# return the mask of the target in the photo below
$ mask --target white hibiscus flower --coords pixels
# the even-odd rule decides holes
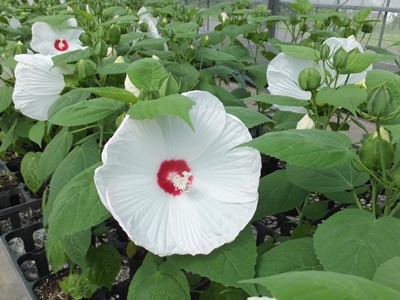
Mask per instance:
[[[323,79],[325,75],[324,67],[321,61],[308,60],[290,56],[283,53],[280,53],[271,61],[268,67],[267,72],[268,89],[271,94],[276,95],[280,95],[292,97],[303,100],[310,100],[311,96],[311,92],[302,90],[298,83],[298,75],[306,68],[311,67],[317,70],[321,75]],[[348,52],[356,48],[363,52],[362,46],[352,37],[347,38],[329,38],[324,43],[330,47],[330,56],[341,47],[347,52]],[[354,84],[366,77],[367,71],[372,68],[372,64],[368,69],[360,73],[350,74],[346,84]],[[279,109],[303,114],[307,113],[306,109],[301,107],[277,106]],[[347,75],[345,74],[339,74],[336,87],[344,85],[346,83]],[[325,69],[331,74],[333,78],[336,76],[336,71],[325,65]],[[326,86],[324,82],[319,88]]]
[[[53,67],[52,57],[39,54],[31,55],[27,54],[15,55],[15,59],[18,62],[15,68],[15,76],[16,80],[12,97],[16,109],[19,109],[24,115],[37,120],[48,120],[47,113],[50,106],[59,98],[61,93],[65,86],[63,73],[64,74],[68,73],[68,71],[59,67]]]
[[[37,22],[32,25],[32,35],[31,48],[37,52],[44,55],[56,55],[75,50],[79,49],[83,49],[86,47],[82,47],[79,38],[83,30],[79,29],[64,29],[56,27],[44,22]],[[62,24],[65,26],[77,27],[77,23],[76,19],[72,18],[67,20]]]
[[[102,154],[103,165],[95,171],[95,182],[101,200],[133,241],[137,244],[160,256],[176,254],[208,254],[214,249],[234,240],[242,229],[248,224],[256,209],[258,197],[257,191],[261,165],[259,152],[249,147],[235,148],[239,144],[252,140],[248,130],[240,120],[226,112],[220,101],[208,92],[200,91],[194,91],[182,94],[197,103],[189,112],[195,131],[191,130],[181,119],[166,115],[150,120],[136,120],[126,117],[114,135],[107,143]]]
[[[158,31],[157,26],[158,22],[156,18],[152,17],[151,13],[144,7],[141,7],[137,13],[137,14],[139,18],[139,24],[143,23],[144,22],[148,24],[148,31],[145,33],[148,37],[153,38],[161,38],[161,36]],[[136,31],[141,32],[139,29]]]

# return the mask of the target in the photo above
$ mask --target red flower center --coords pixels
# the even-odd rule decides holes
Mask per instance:
[[[188,165],[185,160],[164,160],[160,165],[159,170],[157,174],[157,183],[165,192],[175,196],[181,195],[185,191],[189,190],[191,184],[193,180],[193,176],[190,172],[190,169]]]
[[[64,51],[68,49],[69,47],[68,42],[64,39],[56,39],[54,43],[54,47],[59,51]]]

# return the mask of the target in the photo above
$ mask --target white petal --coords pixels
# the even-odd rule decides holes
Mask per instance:
[[[354,49],[354,48],[358,48],[363,53],[363,49],[360,43],[353,39],[345,38],[340,38],[332,37],[327,39],[323,44],[327,44],[330,48],[330,53],[332,54],[341,47],[347,52],[348,52]]]
[[[153,184],[156,180],[143,176],[133,176],[129,177],[121,177],[110,183],[107,192],[107,206],[112,214],[129,236],[136,244],[144,247],[155,254],[163,256],[175,253],[181,252],[173,238],[170,224],[172,215],[169,214],[169,206],[172,202],[169,196],[164,193]]]
[[[48,24],[44,22],[37,22],[32,25],[32,40],[30,44],[31,48],[36,51],[44,55],[50,55],[47,53],[41,53],[41,49],[40,48],[43,43],[44,43],[48,44],[52,46],[52,49],[54,49],[54,42],[57,38],[54,31],[53,31],[51,26]]]
[[[193,255],[200,254],[208,254],[216,248],[233,241],[242,229],[246,226],[253,215],[257,205],[257,201],[246,203],[234,204],[221,202],[211,198],[203,194],[199,191],[192,191],[177,199],[170,202],[170,208],[171,219],[170,228],[178,247],[184,251],[177,254],[189,254]]]
[[[194,160],[205,152],[219,137],[225,124],[226,114],[222,104],[218,98],[207,92],[201,91],[194,91],[182,94],[192,100],[196,103],[189,112],[190,117],[195,130],[193,131],[187,124],[177,117],[169,116],[160,116],[157,120],[165,138],[167,146],[167,151],[168,159],[179,159]]]
[[[248,130],[240,120],[233,116],[227,115],[225,126],[219,137],[201,157],[189,162],[193,176],[193,188],[212,198],[223,202],[238,203],[251,202],[258,199],[258,195],[257,191],[261,167],[261,158],[259,152],[252,148],[244,147],[232,149],[240,144],[244,143],[252,139]]]
[[[280,53],[271,61],[268,67],[267,72],[268,90],[274,95],[281,95],[293,97],[299,99],[309,100],[311,97],[311,93],[303,90],[299,87],[298,82],[298,77],[301,72],[305,69],[309,67],[313,67],[318,70],[319,70],[318,64],[311,60],[307,60],[293,57]]]
[[[18,61],[15,72],[16,81],[13,94],[13,99],[16,109],[18,109],[25,115],[31,118],[39,120],[47,120],[47,112],[49,108],[59,97],[61,92],[65,86],[63,74],[58,67],[53,67],[51,56],[44,56],[39,54],[33,55],[18,55],[14,58]]]

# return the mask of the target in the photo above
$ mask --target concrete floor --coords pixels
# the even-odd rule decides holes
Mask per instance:
[[[29,300],[16,276],[15,272],[9,260],[4,251],[4,248],[0,244],[0,300]]]

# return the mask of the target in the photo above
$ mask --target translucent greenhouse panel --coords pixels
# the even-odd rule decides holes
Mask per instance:
[[[358,6],[360,10],[361,9],[371,6],[375,8],[384,7],[395,8],[399,9],[400,7],[400,1],[398,0],[350,0],[352,1],[344,0],[310,0],[313,4],[318,5],[318,4],[326,6],[330,6],[334,7],[341,6],[341,8],[351,7],[353,8]],[[281,3],[284,3],[293,2],[293,0],[280,0]]]

